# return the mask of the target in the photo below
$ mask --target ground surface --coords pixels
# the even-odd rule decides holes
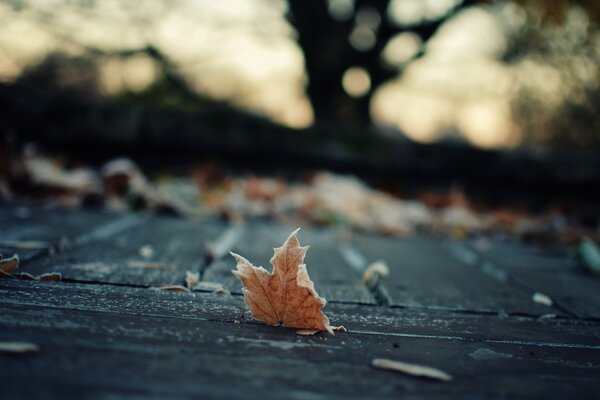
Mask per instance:
[[[2,376],[1,399],[66,398],[82,399],[145,398],[284,398],[288,399],[353,398],[597,398],[600,390],[600,281],[581,272],[563,250],[538,250],[508,240],[492,239],[455,240],[426,236],[403,239],[343,234],[334,230],[302,228],[299,242],[312,245],[307,256],[308,271],[319,293],[330,301],[325,310],[334,325],[342,324],[350,331],[332,336],[322,333],[315,336],[297,336],[294,329],[268,327],[249,318],[240,293],[240,285],[230,273],[235,263],[228,253],[230,249],[267,268],[273,247],[281,244],[294,227],[259,221],[233,227],[217,220],[192,221],[138,214],[119,215],[85,211],[44,210],[6,205],[0,207],[0,252],[6,256],[18,253],[22,261],[17,273],[61,272],[62,283],[0,279],[0,341],[32,342],[40,346],[37,354],[0,354]],[[386,358],[438,368],[454,376],[454,381],[442,383],[375,369],[370,364],[373,358]],[[186,270],[199,272],[203,281],[221,283],[232,295],[215,294],[209,291],[171,292],[151,289],[166,284],[183,284]],[[392,273],[373,290],[362,283],[361,274],[368,264],[380,258],[387,262]],[[553,306],[532,301],[537,291],[554,300]],[[148,244],[154,252],[143,257],[138,250]],[[22,241],[42,241],[25,247]]]

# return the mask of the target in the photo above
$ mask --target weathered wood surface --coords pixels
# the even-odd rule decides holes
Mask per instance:
[[[332,336],[321,333],[311,337],[297,336],[294,329],[268,327],[250,317],[239,293],[239,285],[229,271],[235,266],[227,250],[238,251],[257,265],[268,267],[273,247],[279,246],[294,228],[260,221],[234,228],[214,220],[193,221],[136,214],[124,215],[54,211],[55,217],[34,209],[28,218],[14,217],[14,210],[0,206],[0,217],[7,240],[43,240],[53,244],[54,253],[46,251],[23,259],[21,270],[35,274],[52,271],[62,272],[65,282],[0,280],[0,341],[26,341],[39,345],[39,353],[21,355],[0,353],[0,367],[4,373],[0,399],[213,398],[429,398],[595,398],[600,388],[600,325],[590,304],[588,313],[579,313],[559,295],[569,296],[577,306],[594,297],[595,279],[581,274],[558,253],[542,254],[520,246],[486,252],[479,246],[427,237],[394,239],[359,234],[348,242],[329,229],[302,229],[299,234],[300,243],[311,245],[305,262],[319,292],[331,301],[324,309],[334,325],[343,324],[350,331]],[[439,368],[454,376],[451,382],[439,383],[372,368],[370,360],[382,357]],[[182,284],[186,270],[198,271],[205,281],[217,282],[232,290],[231,296],[204,292],[164,292],[151,287],[165,283]],[[392,272],[377,289],[368,289],[360,279],[361,271],[373,260],[386,259]],[[578,291],[545,281],[556,274],[577,277]],[[533,303],[532,291],[541,291],[557,299],[557,308]],[[142,262],[174,265],[173,269],[139,268]],[[143,245],[150,245],[155,253],[147,259],[138,253]],[[108,270],[73,267],[93,265],[115,265]],[[56,245],[65,234],[71,245],[61,249]],[[519,260],[504,265],[506,251]],[[211,242],[212,256],[207,253],[204,242]]]
[[[186,271],[201,272],[207,261],[206,243],[218,237],[224,229],[223,225],[215,222],[202,224],[171,217],[156,217],[144,215],[131,214],[114,221],[96,226],[86,233],[78,237],[73,246],[62,252],[49,257],[40,258],[24,264],[21,270],[35,275],[50,272],[60,272],[65,279],[81,281],[110,283],[147,286],[158,286],[170,284],[184,284]],[[144,254],[143,247],[149,251]]]
[[[320,295],[331,301],[340,302],[351,302],[367,304],[375,304],[375,299],[361,280],[361,275],[352,270],[340,252],[341,241],[333,230],[304,228],[299,231],[298,236],[301,245],[310,245],[305,260],[308,272]],[[244,227],[242,234],[231,250],[245,257],[256,266],[262,266],[271,271],[270,259],[273,255],[273,248],[281,246],[285,239],[297,228],[292,226],[260,223]],[[217,260],[208,267],[203,277],[205,281],[223,282],[226,288],[235,293],[241,294],[241,282],[231,274],[236,264],[234,259],[229,254],[225,254],[223,259]]]
[[[479,246],[478,254],[482,261],[488,263],[488,268],[498,268],[505,272],[517,282],[533,291],[546,294],[562,309],[580,318],[593,318],[600,319],[600,280],[591,277],[579,267],[571,254],[563,252],[536,250],[514,242],[491,241],[487,246]]]
[[[391,305],[396,306],[486,312],[502,312],[514,314],[541,315],[561,312],[553,308],[534,303],[530,295],[508,284],[497,281],[453,254],[442,240],[430,237],[391,238],[362,235],[355,239],[356,247],[370,260],[384,259],[390,267],[390,276],[384,281],[383,286],[389,294]]]
[[[123,217],[114,213],[109,213],[94,211],[79,211],[75,213],[66,212],[62,209],[19,206],[14,205],[10,206],[0,206],[0,225],[2,229],[0,233],[0,253],[6,255],[18,254],[21,260],[28,260],[40,255],[46,254],[73,243],[82,233],[90,231],[93,226],[104,224],[108,224],[113,221],[119,220]]]
[[[524,340],[516,331],[511,339],[491,341],[434,335],[428,333],[408,335],[381,332],[382,318],[372,324],[370,308],[353,310],[353,316],[361,315],[364,321],[348,323],[350,332],[333,336],[298,337],[291,329],[267,327],[258,323],[235,324],[226,314],[231,310],[242,310],[239,300],[187,293],[159,293],[144,289],[126,289],[129,294],[136,292],[144,307],[132,307],[127,295],[115,299],[107,288],[84,288],[62,284],[1,282],[3,293],[0,303],[3,309],[0,334],[1,340],[23,340],[39,344],[40,354],[17,357],[0,356],[11,363],[5,371],[4,398],[30,397],[61,398],[67,393],[75,397],[115,396],[249,398],[297,397],[302,398],[383,398],[400,395],[436,398],[441,396],[464,398],[474,395],[513,398],[583,396],[595,394],[600,376],[600,345],[563,341],[559,327],[555,333],[557,341],[549,343]],[[454,382],[442,384],[372,369],[369,362],[376,357],[392,358],[441,368],[454,376]],[[198,304],[196,315],[184,316],[167,308],[169,303],[178,303],[180,299]],[[40,297],[38,291],[53,291],[64,299],[64,306],[48,300],[57,296]],[[554,321],[542,321],[538,328],[549,330],[556,325]],[[592,336],[598,340],[598,326],[586,325]],[[21,296],[4,296],[16,286]],[[100,292],[108,299],[98,304],[95,300]],[[22,301],[24,291],[37,300]],[[340,318],[333,306],[329,313],[335,319]],[[201,306],[211,304],[207,311]]]

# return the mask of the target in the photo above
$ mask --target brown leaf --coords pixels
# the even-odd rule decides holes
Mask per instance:
[[[454,378],[448,374],[440,370],[433,368],[419,365],[396,361],[385,359],[374,359],[371,364],[376,368],[390,370],[410,375],[444,381],[450,381]]]
[[[158,288],[158,290],[165,291],[185,292],[189,292],[189,291],[186,287],[179,285],[163,285]]]
[[[2,272],[6,274],[9,274],[19,266],[19,258],[16,254],[11,257],[12,258],[2,259],[0,255],[0,272]]]
[[[296,236],[298,229],[289,236],[281,248],[275,248],[274,255],[270,261],[273,266],[273,272],[269,273],[262,267],[255,267],[247,260],[239,255],[232,253],[237,262],[237,270],[231,272],[242,281],[245,301],[255,318],[262,320],[268,325],[281,325],[294,328],[326,330],[333,335],[333,330],[329,324],[329,320],[321,310],[326,304],[325,299],[319,297],[307,272],[306,265],[302,264],[308,247],[301,247]]]
[[[4,272],[0,270],[0,279],[16,279],[16,276],[13,275],[9,273]]]
[[[62,280],[62,276],[60,273],[54,272],[50,272],[52,273],[45,273],[41,275],[37,276],[37,279],[41,281],[53,281],[57,282]]]
[[[24,272],[22,273],[20,273],[19,277],[21,280],[25,280],[30,281],[38,280],[38,278],[28,273]]]

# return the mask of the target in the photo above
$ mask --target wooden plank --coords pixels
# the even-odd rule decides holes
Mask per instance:
[[[594,398],[600,376],[600,350],[599,346],[573,347],[490,342],[413,336],[409,337],[370,333],[377,318],[370,318],[371,311],[363,312],[360,319],[363,330],[334,336],[322,334],[312,337],[299,337],[291,330],[246,323],[238,324],[217,320],[202,311],[191,317],[183,317],[176,312],[166,315],[140,314],[129,308],[128,295],[135,292],[161,299],[152,303],[191,297],[202,303],[212,303],[216,296],[184,293],[158,293],[148,290],[128,288],[108,288],[112,293],[123,291],[123,297],[113,304],[122,311],[114,313],[95,303],[96,298],[81,296],[82,285],[47,284],[1,281],[0,286],[6,290],[18,288],[21,294],[15,297],[1,296],[0,340],[18,340],[35,342],[42,348],[38,354],[20,357],[0,354],[0,365],[10,361],[10,368],[5,368],[0,394],[1,398],[63,398],[79,394],[101,398],[108,397],[143,396],[147,398],[273,398],[387,398],[401,396],[419,398],[475,398],[491,397],[514,398]],[[370,361],[377,357],[390,358],[439,368],[453,375],[453,382],[442,384],[370,368]],[[91,309],[80,309],[53,304],[58,300],[35,294],[45,288],[56,289],[68,303],[86,303]],[[18,300],[29,289],[32,305]],[[367,311],[377,307],[360,306]],[[542,320],[539,328],[550,322]],[[333,307],[351,307],[339,304]]]
[[[104,224],[121,217],[119,214],[99,211],[80,210],[76,211],[59,208],[52,208],[30,207],[2,204],[0,208],[0,225],[3,229],[0,233],[0,253],[7,255],[18,254],[23,262],[39,255],[47,254],[56,247],[62,247],[69,244],[73,244],[75,238],[99,225]]]
[[[340,303],[330,303],[324,309],[334,325],[343,325],[350,330],[367,334],[392,336],[400,340],[404,337],[429,337],[444,340],[489,343],[522,343],[535,347],[542,346],[555,347],[599,346],[600,340],[600,324],[596,322],[559,318],[553,319],[477,314],[454,313],[446,311],[392,308]],[[133,315],[231,322],[251,320],[241,296],[226,296],[200,292],[184,293],[165,292],[142,288],[90,284],[13,281],[0,280],[0,309],[7,309],[15,305],[44,307],[48,309],[61,308],[117,314],[124,316]]]
[[[479,248],[479,256],[493,267],[498,268],[515,280],[528,288],[533,292],[539,292],[547,295],[561,308],[580,318],[600,318],[600,279],[583,272],[572,257],[567,254],[541,250],[535,251],[523,245],[498,241],[491,241],[488,247],[484,249]]]
[[[476,252],[478,256],[488,261],[496,263],[502,262],[516,268],[528,269],[545,270],[552,272],[565,272],[578,269],[579,268],[574,259],[571,255],[569,249],[550,247],[546,248],[531,246],[525,244],[514,240],[495,238],[486,238],[488,239],[471,240],[465,244],[471,249]]]
[[[333,230],[315,229],[301,229],[298,235],[299,240],[302,245],[310,245],[305,260],[308,272],[320,296],[325,297],[329,301],[368,304],[375,304],[375,300],[361,280],[360,276],[352,270],[341,255],[340,250],[340,244],[338,238]],[[291,226],[267,223],[253,223],[246,227],[238,242],[233,246],[232,251],[244,256],[256,266],[262,266],[271,272],[272,268],[270,261],[273,254],[273,248],[281,246],[285,240],[296,228]],[[214,261],[207,269],[203,277],[204,281],[221,283],[230,291],[237,294],[241,294],[241,282],[230,272],[235,268],[236,262],[228,253],[223,259]]]
[[[174,217],[157,217],[146,215],[130,214],[78,237],[74,247],[63,253],[35,260],[24,264],[22,270],[34,274],[49,272],[61,272],[64,278],[73,280],[148,286],[157,286],[167,284],[183,284],[186,270],[200,272],[205,265],[206,259],[205,242],[216,238],[224,228],[223,224],[211,220],[197,221],[189,221]]]
[[[528,294],[483,273],[477,268],[464,262],[452,253],[442,239],[431,237],[392,238],[362,235],[357,235],[354,240],[355,247],[365,255],[368,260],[385,260],[390,268],[390,275],[382,283],[389,294],[392,306],[446,309],[451,310],[538,315],[561,312],[554,308],[534,303]]]

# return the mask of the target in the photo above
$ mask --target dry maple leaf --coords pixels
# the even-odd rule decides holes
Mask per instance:
[[[315,290],[314,285],[307,273],[306,266],[303,262],[308,246],[301,247],[296,236],[299,228],[292,233],[281,247],[274,249],[274,255],[270,261],[273,266],[273,272],[269,273],[262,267],[255,267],[245,258],[235,253],[231,253],[237,262],[237,270],[231,271],[242,281],[245,301],[254,317],[263,321],[268,325],[281,325],[294,328],[325,330],[333,334],[333,330],[326,315],[320,310],[326,305],[326,300],[320,297]]]

